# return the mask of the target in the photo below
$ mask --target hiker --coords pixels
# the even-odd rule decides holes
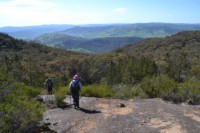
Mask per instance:
[[[79,92],[80,92],[82,88],[82,84],[81,83],[78,75],[77,74],[75,75],[74,76],[71,82],[70,81],[69,89],[71,94],[73,98],[73,102],[74,106],[75,109],[79,109]]]
[[[47,78],[44,84],[47,88],[48,94],[48,95],[52,95],[53,84],[53,80],[51,78]]]

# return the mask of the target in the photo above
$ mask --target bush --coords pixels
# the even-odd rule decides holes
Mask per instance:
[[[169,76],[163,75],[159,75],[161,76],[151,76],[151,77],[149,76],[143,79],[145,80],[143,81],[140,86],[143,91],[147,94],[149,98],[155,98],[159,97],[162,98],[167,99],[172,95],[175,93],[177,93],[178,88],[177,87],[177,83],[173,80],[168,77]]]
[[[200,81],[196,81],[188,80],[183,83],[179,84],[178,90],[182,101],[185,102],[189,101],[192,104],[200,104]]]
[[[44,107],[40,103],[36,101],[33,97],[39,93],[39,90],[33,88],[25,85],[22,83],[13,83],[2,92],[6,92],[2,99],[2,101],[0,105],[0,132],[34,132],[36,128],[38,121],[42,120],[43,116]]]
[[[23,83],[14,83],[13,86],[17,91],[13,92],[17,95],[23,94],[29,97],[34,97],[40,94],[41,93],[41,89],[37,88],[34,88],[30,86],[27,86]]]
[[[149,98],[155,98],[157,97],[162,98],[165,100],[167,100],[172,101],[176,103],[185,102],[189,102],[192,104],[200,104],[200,83],[198,80],[188,79],[182,83],[178,83],[168,77],[169,76],[163,75],[162,75],[155,77],[156,76],[150,77],[146,77],[140,86],[142,90],[146,93]]]
[[[62,88],[58,88],[55,93],[56,104],[59,108],[60,107],[63,105],[63,101],[66,97],[67,88],[65,87],[60,87]]]
[[[96,97],[100,98],[105,97],[112,97],[114,93],[111,87],[107,85],[100,85],[95,84],[87,86],[86,86],[82,89],[81,94],[81,95],[89,97]]]
[[[148,98],[148,95],[143,91],[144,90],[140,88],[142,87],[136,86],[135,86],[131,88],[130,93],[130,98],[136,98],[134,97],[144,98]]]

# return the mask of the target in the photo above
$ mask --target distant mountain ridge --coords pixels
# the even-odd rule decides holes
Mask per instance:
[[[34,26],[12,27],[0,27],[0,32],[3,32],[8,34],[16,38],[23,39],[29,39],[27,40],[33,39],[47,33],[56,33],[63,34],[76,37],[88,38],[92,38],[113,37],[138,37],[142,38],[157,37],[163,37],[177,33],[183,31],[200,30],[200,24],[186,24],[164,23],[136,23],[134,24],[88,24],[80,25],[60,24],[44,25]]]
[[[3,32],[8,34],[13,37],[20,39],[26,39],[28,40],[33,39],[44,34],[49,33],[57,32],[62,30],[66,30],[66,29],[74,27],[74,25],[62,24],[58,25],[60,24],[54,24],[50,25],[46,25],[30,26],[13,27],[10,26],[6,27],[0,27],[0,32]]]
[[[58,33],[60,33],[72,36],[80,37],[85,38],[93,38],[112,37],[138,37],[142,38],[157,37],[163,37],[167,36],[183,31],[200,30],[200,24],[180,24],[160,23],[139,23],[137,24],[129,24],[109,25],[102,26],[86,27],[80,27],[82,26],[77,27],[73,27],[69,29],[68,29]]]
[[[135,24],[97,24],[75,25],[69,25],[65,24],[61,25],[44,25],[36,26],[14,27],[4,27],[0,28],[0,32],[4,32],[16,38],[24,39],[29,40],[36,40],[46,45],[59,48],[70,49],[77,51],[97,53],[107,52],[128,44],[132,43],[132,44],[139,41],[143,38],[151,38],[158,37],[160,38],[168,36],[184,31],[189,31],[200,30],[200,24],[184,24],[162,23],[137,23]]]

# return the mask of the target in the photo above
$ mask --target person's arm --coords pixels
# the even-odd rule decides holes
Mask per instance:
[[[44,84],[44,88],[48,87],[47,86],[47,80],[45,80]]]
[[[68,87],[69,93],[71,93],[70,89],[71,87],[71,81]],[[66,95],[68,95],[68,91],[67,90]]]
[[[69,91],[70,91],[72,84],[72,80],[69,85]]]

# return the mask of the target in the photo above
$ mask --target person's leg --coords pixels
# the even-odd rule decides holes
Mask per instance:
[[[49,87],[50,91],[49,89],[50,95],[52,95],[52,87]]]
[[[71,91],[71,93],[73,100],[74,107],[76,107],[76,94],[73,88]]]
[[[79,93],[78,91],[77,98],[77,106],[79,109]]]
[[[75,91],[75,95],[76,99],[75,97],[76,101],[75,99],[76,105],[76,107],[80,108],[79,107],[79,91],[77,90]]]
[[[48,95],[50,95],[50,87],[48,86],[47,92],[48,90]]]

